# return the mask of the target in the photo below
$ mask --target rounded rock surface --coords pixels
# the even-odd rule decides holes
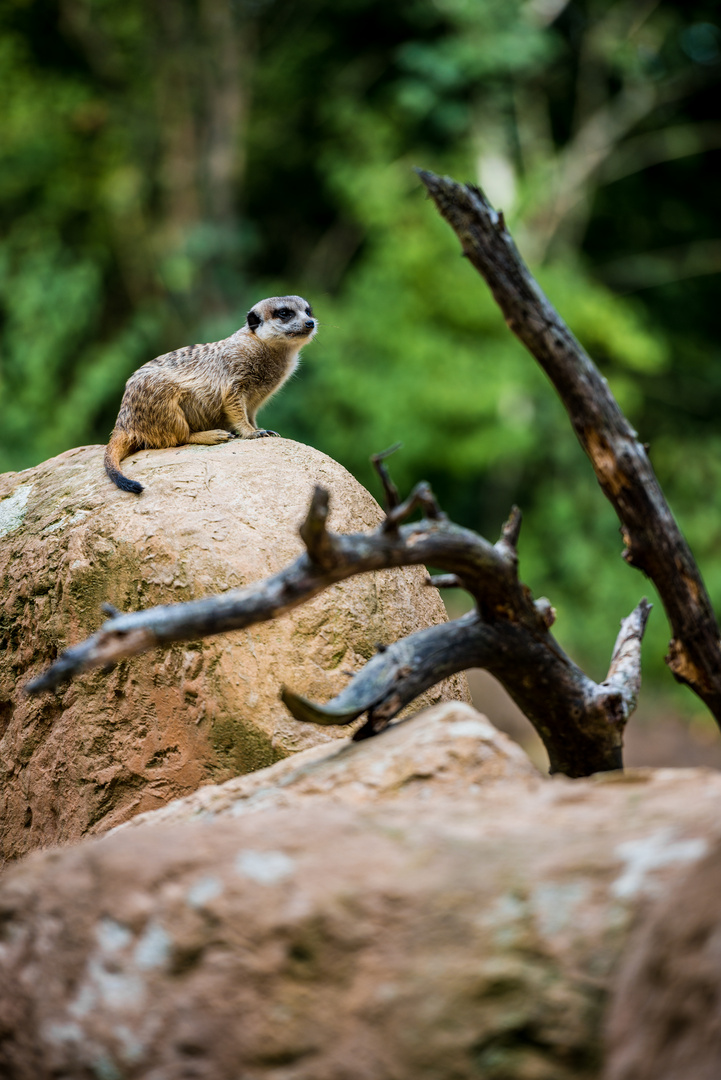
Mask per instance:
[[[324,791],[300,804],[202,821],[132,827],[58,851],[35,853],[0,878],[0,1073],[4,1080],[121,1077],[125,1080],[291,1080],[477,1080],[597,1080],[601,1070],[601,1021],[615,966],[624,953],[630,928],[719,836],[720,774],[701,770],[668,770],[574,781],[526,776],[475,785],[459,770],[453,791],[445,787],[441,760],[424,778],[363,805],[340,804]],[[391,733],[383,733],[368,748],[382,775]]]
[[[124,461],[127,474],[142,481],[146,489],[139,497],[117,490],[103,472],[101,447],[76,448],[25,472],[0,476],[0,857],[11,858],[29,850],[104,829],[211,783],[269,765],[293,752],[348,733],[348,728],[319,728],[295,722],[277,696],[283,682],[310,699],[326,701],[373,655],[376,647],[446,618],[439,593],[424,586],[425,571],[420,567],[363,575],[335,586],[281,618],[234,633],[154,651],[120,663],[111,673],[89,672],[56,692],[28,699],[21,689],[65,648],[86,638],[103,623],[102,602],[126,611],[209,596],[266,578],[296,558],[304,548],[297,532],[317,483],[330,489],[330,529],[359,533],[377,526],[383,514],[373,497],[340,465],[312,448],[282,438],[139,452]],[[464,676],[456,676],[425,694],[419,704],[469,697]]]

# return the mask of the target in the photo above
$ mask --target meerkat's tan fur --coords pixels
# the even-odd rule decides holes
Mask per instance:
[[[313,338],[318,327],[309,303],[299,296],[270,297],[257,303],[248,313],[246,324],[227,339],[212,343],[190,346],[156,357],[137,370],[127,382],[116,424],[105,452],[104,465],[109,476],[119,488],[139,494],[144,488],[119,472],[121,459],[140,449],[157,449],[190,443],[213,445],[238,437],[248,439],[279,434],[256,426],[255,418],[259,407],[295,372],[301,347]]]

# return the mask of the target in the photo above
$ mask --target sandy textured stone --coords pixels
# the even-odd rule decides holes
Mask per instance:
[[[280,620],[204,642],[188,643],[121,663],[111,674],[88,673],[60,692],[28,700],[21,688],[65,647],[85,638],[103,622],[99,604],[107,600],[123,611],[197,598],[245,585],[276,572],[303,550],[297,531],[316,482],[331,490],[331,527],[341,531],[367,531],[382,518],[377,502],[341,466],[310,447],[277,439],[137,453],[125,462],[126,472],[147,485],[140,498],[118,491],[102,470],[102,447],[77,448],[26,472],[0,476],[0,852],[6,859],[36,847],[99,831],[205,784],[268,765],[297,750],[347,734],[347,730],[299,725],[277,699],[282,681],[312,699],[326,700],[384,643],[445,618],[439,594],[423,585],[423,568],[366,575],[337,586]],[[464,677],[458,677],[429,693],[422,704],[467,695]]]
[[[60,851],[35,853],[0,879],[0,1075],[9,1080],[120,1078],[124,1080],[418,1080],[584,1080],[600,1076],[600,1032],[608,988],[631,928],[720,835],[721,774],[705,770],[653,771],[575,781],[525,776],[471,784],[461,769],[452,788],[445,784],[442,758],[432,772],[356,805],[331,798],[324,790],[295,803],[211,820],[129,827]],[[382,779],[396,732],[370,742]]]
[[[408,719],[396,722],[384,733],[381,745],[373,739],[354,744],[351,740],[309,748],[268,768],[215,785],[208,785],[186,798],[175,800],[162,809],[141,814],[116,828],[121,829],[246,814],[277,807],[301,806],[323,794],[340,803],[357,806],[391,799],[412,790],[417,798],[435,797],[444,790],[462,794],[480,785],[511,778],[538,779],[539,774],[521,748],[493,726],[487,718],[463,702],[448,702],[426,709]]]

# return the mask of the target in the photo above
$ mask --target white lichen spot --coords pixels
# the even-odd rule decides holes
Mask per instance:
[[[107,917],[99,920],[95,930],[97,949],[89,956],[84,974],[75,997],[68,1005],[68,1015],[79,1021],[98,1010],[108,1009],[114,1013],[127,1011],[134,1014],[142,1010],[145,994],[145,984],[128,961],[127,950],[133,939],[132,931],[116,921]]]
[[[98,1005],[115,1013],[126,1011],[137,1012],[141,1008],[145,993],[144,981],[134,972],[116,968],[105,963],[102,959],[92,956],[87,965],[86,981],[77,1000],[79,1004],[84,989],[88,989],[95,992],[84,999],[85,1012]],[[71,1007],[69,1011],[77,1018],[82,1014]]]
[[[248,849],[244,849],[237,857],[235,861],[235,868],[238,874],[260,884],[267,885],[275,884],[290,876],[295,871],[295,861],[281,851],[268,851],[264,852]]]
[[[78,511],[71,515],[67,515],[45,527],[43,533],[51,533],[80,523],[88,517],[90,513],[89,511]]]
[[[101,1052],[93,1061],[91,1066],[94,1074],[97,1080],[123,1080],[122,1074],[110,1056],[106,1052]]]
[[[80,1025],[74,1022],[50,1022],[42,1026],[42,1039],[52,1045],[60,1045],[81,1044],[84,1040],[84,1033]]]
[[[126,947],[132,939],[133,935],[127,927],[108,917],[102,917],[97,925],[95,933],[96,939],[101,952],[111,954],[119,951]]]
[[[80,987],[76,996],[68,1005],[68,1012],[74,1017],[80,1020],[90,1014],[99,1002],[99,996],[94,986],[86,980]]]
[[[624,870],[612,884],[611,892],[617,899],[628,900],[641,892],[652,893],[659,891],[658,884],[648,879],[654,871],[674,864],[696,861],[704,855],[708,848],[707,841],[701,838],[674,841],[672,828],[664,828],[642,839],[625,841],[616,847],[615,853],[625,865]]]
[[[589,883],[587,882],[548,883],[537,886],[531,894],[531,905],[539,931],[545,937],[553,937],[573,926],[575,912],[585,901],[589,892]]]
[[[138,968],[145,970],[162,969],[167,965],[171,954],[171,938],[162,926],[156,920],[150,920],[133,953],[133,959]]]
[[[119,1055],[126,1064],[133,1065],[141,1061],[145,1053],[146,1048],[144,1043],[136,1036],[138,1034],[125,1025],[114,1025],[113,1032],[119,1045]]]
[[[491,931],[494,941],[498,947],[505,949],[517,946],[526,935],[529,916],[529,908],[526,901],[513,894],[504,894],[499,897],[476,917],[475,921],[479,928]]]
[[[20,485],[10,496],[0,501],[0,538],[8,535],[21,526],[26,513],[28,500],[34,486],[33,484]]]
[[[195,908],[200,908],[210,901],[221,895],[224,890],[222,882],[217,878],[210,876],[206,876],[197,881],[188,891],[186,899],[189,906]]]

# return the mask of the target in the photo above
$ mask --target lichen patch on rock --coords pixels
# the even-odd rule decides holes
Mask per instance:
[[[17,529],[22,525],[25,516],[28,500],[33,488],[32,483],[19,485],[14,492],[0,501],[0,539]]]

